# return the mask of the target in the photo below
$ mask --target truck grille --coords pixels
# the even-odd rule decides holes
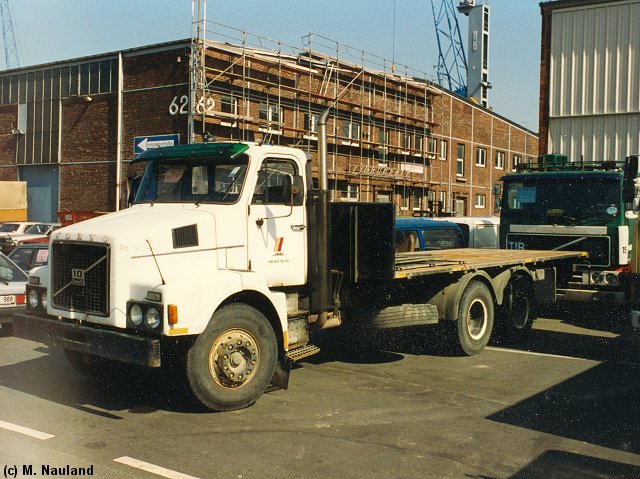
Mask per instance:
[[[110,254],[109,245],[72,242],[53,242],[51,264],[52,270],[52,305],[57,308],[103,316],[109,316],[109,271]]]
[[[507,249],[546,250],[553,250],[555,249],[567,251],[586,251],[589,255],[587,262],[594,266],[609,266],[610,262],[610,238],[607,236],[583,236],[528,234],[511,234],[510,232],[507,236]]]

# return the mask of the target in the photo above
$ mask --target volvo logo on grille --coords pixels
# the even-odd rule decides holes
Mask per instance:
[[[72,284],[78,286],[85,286],[85,272],[83,269],[79,269],[73,268],[72,271]]]

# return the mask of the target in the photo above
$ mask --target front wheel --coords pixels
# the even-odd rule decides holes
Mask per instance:
[[[198,400],[209,409],[217,411],[227,411],[239,409],[252,405],[262,394],[268,386],[273,376],[276,364],[278,349],[274,331],[266,317],[254,308],[243,304],[232,304],[219,309],[212,317],[205,331],[201,333],[187,354],[187,375],[191,389]]]
[[[470,281],[460,299],[456,324],[457,328],[457,344],[462,353],[470,356],[480,352],[487,345],[492,333],[494,320],[494,307],[493,298],[489,289],[485,284],[479,281]]]

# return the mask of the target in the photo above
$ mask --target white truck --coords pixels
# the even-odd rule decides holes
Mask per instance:
[[[367,332],[367,328],[410,328],[446,321],[451,327],[451,346],[463,354],[476,354],[488,343],[494,324],[512,337],[525,335],[535,317],[535,304],[555,300],[555,267],[580,255],[574,252],[462,249],[395,254],[393,206],[389,204],[328,202],[326,119],[328,110],[319,119],[319,190],[312,189],[311,162],[303,150],[240,141],[186,145],[147,151],[137,159],[147,164],[133,207],[63,228],[52,234],[48,267],[32,270],[27,291],[28,310],[14,317],[15,336],[62,347],[71,363],[83,372],[98,375],[115,364],[157,368],[176,360],[185,366],[188,387],[205,407],[219,411],[239,409],[253,404],[270,384],[287,388],[290,362],[319,351],[311,342],[313,332],[347,323],[360,323],[353,331]]]

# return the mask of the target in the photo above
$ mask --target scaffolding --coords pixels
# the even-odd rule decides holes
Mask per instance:
[[[323,110],[332,108],[328,125],[329,175],[334,199],[377,201],[387,195],[402,208],[407,197],[418,203],[412,209],[426,210],[428,191],[432,185],[432,170],[441,166],[430,162],[438,157],[438,143],[432,131],[438,126],[434,118],[433,99],[441,94],[430,75],[313,33],[302,37],[302,46],[296,47],[207,20],[203,0],[194,0],[194,17],[192,32],[190,141],[206,137],[267,142],[306,149],[313,159],[317,157],[317,119]],[[311,164],[315,172],[317,161]]]

